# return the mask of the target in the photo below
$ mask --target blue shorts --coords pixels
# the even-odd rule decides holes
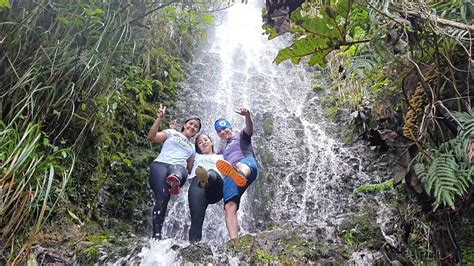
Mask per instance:
[[[247,183],[245,187],[238,187],[234,181],[229,177],[225,175],[224,181],[223,194],[224,204],[230,201],[236,202],[238,206],[239,205],[241,197],[249,185],[256,179],[258,172],[258,167],[256,159],[252,156],[247,156],[239,161],[239,162],[247,165],[251,169],[251,173],[249,177],[247,177]]]

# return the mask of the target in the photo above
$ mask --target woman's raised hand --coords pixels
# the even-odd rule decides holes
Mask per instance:
[[[166,110],[166,106],[163,106],[161,103],[160,106],[157,110],[157,119],[161,120],[162,122],[164,119]]]

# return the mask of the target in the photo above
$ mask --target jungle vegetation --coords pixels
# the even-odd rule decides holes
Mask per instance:
[[[143,227],[143,213],[147,208],[146,196],[148,192],[146,166],[154,155],[153,149],[146,141],[146,129],[154,119],[157,103],[173,106],[186,63],[190,61],[196,44],[205,37],[204,26],[214,23],[213,12],[224,8],[230,4],[223,1],[106,1],[84,0],[77,1],[55,0],[25,1],[0,0],[0,172],[0,263],[16,264],[24,262],[33,244],[50,240],[59,245],[66,242],[77,243],[82,239],[90,243],[80,248],[86,255],[82,263],[98,260],[99,248],[115,239],[107,231],[125,235]],[[66,228],[77,228],[72,231],[57,233]]]
[[[463,254],[466,262],[472,260],[472,246],[459,247],[451,220],[461,219],[463,213],[468,212],[474,189],[474,169],[473,165],[474,147],[474,122],[471,87],[474,83],[473,56],[474,6],[471,1],[456,0],[444,1],[417,1],[327,0],[295,1],[266,1],[264,28],[270,39],[286,33],[293,35],[294,40],[291,45],[281,50],[275,58],[275,64],[287,60],[297,64],[303,60],[312,66],[327,67],[331,75],[333,92],[326,101],[326,106],[333,118],[350,114],[355,130],[373,146],[384,152],[390,149],[400,155],[398,165],[394,166],[395,185],[402,183],[415,192],[420,204],[433,206],[422,212],[432,218],[420,229],[422,222],[410,217],[418,231],[417,244],[425,247],[429,254],[425,256],[444,263],[459,263]],[[360,192],[369,188],[378,189],[383,185],[368,185],[355,191]],[[413,261],[418,261],[420,257],[415,256]],[[408,238],[405,243],[410,246]],[[472,231],[472,220],[469,224]],[[456,226],[465,226],[461,223]]]
[[[98,262],[103,247],[144,229],[143,217],[148,210],[147,166],[159,149],[146,142],[146,130],[153,121],[157,102],[173,107],[188,62],[199,40],[205,38],[205,25],[214,23],[212,13],[229,5],[228,1],[174,0],[167,1],[25,0],[0,0],[0,263],[16,264],[24,262],[35,243],[48,242],[78,251],[77,262],[85,264]],[[395,172],[395,186],[412,191],[419,201],[404,200],[408,206],[400,216],[406,233],[402,261],[409,263],[418,261],[467,262],[474,257],[469,239],[450,237],[457,235],[472,236],[474,226],[471,219],[464,231],[456,231],[450,221],[462,216],[472,201],[474,175],[472,164],[474,127],[470,89],[473,83],[472,46],[474,8],[468,0],[427,1],[315,0],[267,1],[264,28],[271,39],[288,32],[294,36],[293,44],[279,53],[274,63],[289,60],[296,64],[303,60],[313,66],[326,67],[332,79],[332,91],[325,102],[336,119],[350,113],[354,127],[349,130],[360,133],[369,140],[383,139],[374,146],[389,148],[400,153],[400,161]],[[427,203],[429,208],[418,207]]]

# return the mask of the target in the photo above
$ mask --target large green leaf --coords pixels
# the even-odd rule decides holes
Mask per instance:
[[[280,51],[274,61],[278,64],[284,61],[289,59],[298,60],[293,63],[298,63],[302,58],[306,56],[311,55],[320,51],[324,52],[325,49],[328,50],[327,46],[324,42],[325,40],[317,37],[311,36],[306,37],[296,41],[289,47],[285,48]]]
[[[11,4],[10,0],[0,0],[0,8],[11,8]]]
[[[318,4],[308,4],[298,8],[291,15],[291,31],[294,35],[295,39],[294,43],[288,47],[280,51],[274,61],[278,64],[286,60],[290,60],[294,63],[299,63],[303,57],[309,57],[309,64],[314,65],[325,66],[327,62],[326,57],[331,51],[340,49],[341,47],[353,45],[362,42],[366,42],[369,40],[351,40],[357,38],[364,37],[368,25],[367,23],[353,22],[351,18],[352,15],[360,17],[365,22],[369,19],[367,11],[355,5],[353,0],[333,0]]]
[[[303,28],[306,34],[314,35],[329,39],[342,40],[344,36],[341,36],[339,29],[343,27],[343,23],[342,22],[346,20],[341,18],[341,16],[335,11],[331,11],[336,13],[336,17],[332,18],[327,14],[327,10],[321,8],[319,12],[320,15],[315,17],[306,17],[301,15],[301,8],[292,13],[291,19],[297,25]]]

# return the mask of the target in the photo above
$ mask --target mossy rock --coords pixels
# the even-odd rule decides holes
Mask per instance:
[[[339,227],[340,235],[348,246],[356,250],[362,247],[372,249],[378,249],[382,246],[385,241],[383,234],[376,221],[376,216],[374,212],[369,210],[364,213],[357,215],[353,215],[343,220]]]
[[[271,136],[273,134],[274,128],[274,122],[272,117],[271,117],[264,119],[264,126],[263,128],[265,136]]]
[[[320,91],[324,91],[325,89],[326,88],[322,85],[324,84],[316,83],[312,86],[313,91],[319,92]]]
[[[266,231],[255,236],[245,236],[233,241],[229,244],[229,248],[246,263],[257,264],[271,264],[275,263],[280,264],[290,265],[314,263],[340,263],[344,261],[344,250],[334,247],[327,247],[324,242],[312,237],[307,232],[301,232],[287,228],[285,229],[277,228],[277,229]]]
[[[232,251],[239,253],[245,252],[249,252],[250,250],[250,248],[255,238],[255,237],[250,235],[246,235],[233,240],[232,240],[227,243],[227,248]]]
[[[278,262],[279,260],[278,256],[273,256],[270,252],[263,250],[258,250],[251,256],[250,263],[262,264],[260,263],[268,264],[274,262]]]
[[[324,116],[329,119],[336,120],[342,112],[340,108],[338,107],[330,107],[324,110]]]
[[[188,246],[184,248],[179,251],[180,254],[187,262],[205,264],[212,264],[213,262],[213,253],[210,246],[206,244],[200,243],[202,244],[193,244]]]
[[[350,144],[352,142],[355,133],[350,129],[346,129],[348,128],[344,129],[343,128],[342,137],[342,142],[345,144]]]
[[[261,158],[261,163],[265,165],[272,165],[275,161],[274,154],[269,150],[265,150],[261,153],[263,154],[259,157]]]

